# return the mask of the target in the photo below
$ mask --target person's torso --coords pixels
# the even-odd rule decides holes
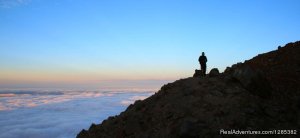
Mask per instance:
[[[204,56],[200,56],[199,61],[201,64],[205,64],[206,62],[206,57]]]

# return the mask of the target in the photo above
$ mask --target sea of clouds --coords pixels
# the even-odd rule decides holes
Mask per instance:
[[[146,98],[153,94],[153,92],[108,92],[86,91],[0,91],[0,138],[68,138],[74,138],[83,129],[88,129],[92,122],[98,124],[100,123],[109,116],[116,115],[125,110],[128,105],[134,103],[135,100],[145,99]]]

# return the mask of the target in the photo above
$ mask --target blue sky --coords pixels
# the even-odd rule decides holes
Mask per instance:
[[[203,1],[191,0],[81,0],[0,0],[0,87],[14,87],[25,83],[29,86],[35,86],[41,83],[82,83],[87,84],[92,83],[96,85],[101,81],[140,80],[174,80],[191,76],[196,68],[199,68],[198,58],[202,51],[206,53],[208,60],[208,70],[216,67],[223,71],[226,67],[238,62],[242,62],[258,54],[276,49],[280,45],[299,40],[300,36],[300,12],[299,8],[300,2],[296,0],[253,0],[249,1],[243,0],[209,0]]]

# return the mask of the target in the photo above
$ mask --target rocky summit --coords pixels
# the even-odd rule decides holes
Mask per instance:
[[[219,73],[218,69],[213,69],[207,76],[195,75],[192,77],[180,80],[164,85],[157,93],[142,101],[137,101],[119,115],[110,117],[99,124],[92,124],[88,130],[82,130],[77,136],[77,138],[121,138],[126,137],[149,138],[194,137],[230,137],[234,136],[221,134],[221,130],[270,130],[280,134],[281,130],[294,130],[299,131],[300,125],[299,115],[300,107],[300,41],[294,43],[290,43],[275,50],[267,53],[261,54],[243,63],[239,63],[227,68],[223,73]],[[298,137],[300,132],[295,132],[298,134],[286,135],[281,134],[275,136],[286,137]],[[260,137],[263,135],[243,135],[247,137]],[[273,138],[274,135],[267,135]]]

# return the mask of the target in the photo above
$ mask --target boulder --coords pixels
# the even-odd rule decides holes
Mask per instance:
[[[201,70],[198,70],[196,69],[194,74],[193,77],[199,77],[204,76]]]
[[[214,77],[219,75],[220,74],[218,69],[217,68],[213,68],[209,73],[209,77]]]

